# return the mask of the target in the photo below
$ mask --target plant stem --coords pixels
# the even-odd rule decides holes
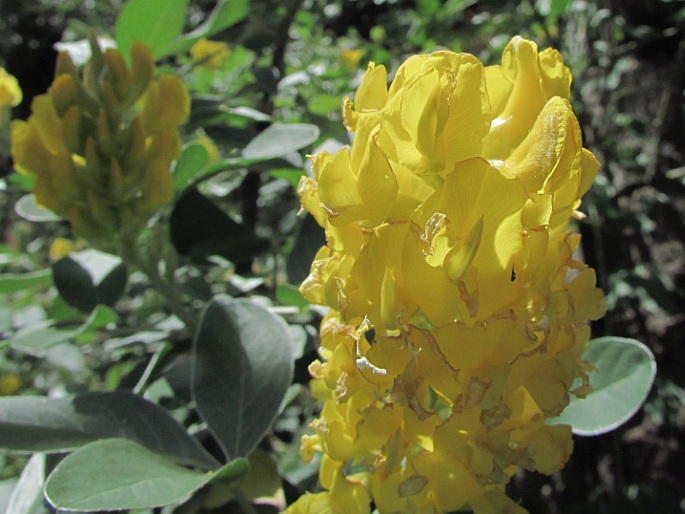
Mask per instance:
[[[232,488],[235,495],[235,498],[244,514],[258,514],[258,513],[255,507],[239,485],[236,485]]]
[[[174,275],[174,269],[165,269],[164,276],[160,271],[157,257],[152,255],[148,248],[144,255],[140,250],[140,241],[124,241],[122,245],[122,256],[127,264],[131,265],[145,274],[156,291],[164,297],[171,312],[179,318],[185,325],[189,333],[193,335],[197,327],[197,320],[195,316],[187,307],[183,305]],[[164,249],[155,247],[155,254],[160,255],[164,254]],[[163,247],[166,243],[160,243]]]

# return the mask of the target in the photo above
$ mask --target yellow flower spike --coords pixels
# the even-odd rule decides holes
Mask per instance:
[[[189,95],[179,78],[164,75],[154,80],[154,65],[151,52],[137,42],[132,47],[132,69],[128,69],[118,51],[109,48],[103,55],[95,36],[90,34],[91,57],[82,71],[77,70],[69,57],[62,53],[58,59],[56,77],[48,93],[34,98],[32,115],[27,122],[15,122],[12,126],[12,152],[16,166],[19,171],[36,177],[34,193],[38,202],[70,220],[76,232],[101,249],[112,252],[120,252],[123,244],[130,244],[153,214],[172,200],[173,184],[170,168],[180,151],[181,143],[178,128],[188,116],[190,105]]]
[[[320,417],[311,424],[316,438],[303,440],[303,453],[309,458],[318,440],[323,456],[320,477],[326,491],[320,501],[330,501],[339,470],[360,469],[359,478],[381,514],[399,512],[446,512],[469,507],[477,514],[526,512],[505,496],[503,487],[521,467],[549,474],[561,469],[573,450],[569,426],[547,427],[544,421],[562,411],[572,395],[588,394],[587,364],[580,359],[590,337],[588,322],[604,315],[604,301],[593,271],[572,257],[581,240],[568,227],[600,166],[592,154],[582,146],[582,136],[568,99],[571,76],[557,51],[539,51],[534,43],[515,37],[505,50],[501,65],[484,68],[475,57],[443,51],[409,58],[400,67],[388,88],[384,67],[370,65],[353,99],[343,100],[344,124],[355,133],[353,147],[311,157],[315,177],[303,179],[298,189],[303,205],[326,231],[327,244],[319,250],[301,290],[309,300],[332,308],[321,326],[321,361],[312,366],[313,390],[324,403]],[[572,390],[577,378],[583,385]]]
[[[3,67],[0,67],[0,108],[11,106],[15,106],[21,103],[23,97],[21,89],[16,78],[8,73]]]

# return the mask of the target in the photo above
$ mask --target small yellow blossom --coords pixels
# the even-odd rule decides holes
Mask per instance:
[[[218,41],[213,41],[202,38],[191,47],[190,51],[192,59],[201,66],[206,68],[213,69],[221,67],[231,54],[231,50],[226,42]]]
[[[344,69],[349,73],[354,73],[358,70],[359,64],[362,54],[362,49],[340,49],[340,56]]]
[[[410,57],[397,72],[388,88],[386,68],[371,62],[353,99],[343,100],[344,123],[355,135],[352,147],[311,157],[315,177],[303,178],[298,189],[302,204],[326,230],[327,244],[320,249],[300,290],[311,302],[331,307],[321,326],[321,359],[310,366],[313,394],[323,402],[322,414],[310,425],[314,433],[303,438],[301,455],[310,460],[315,450],[323,452],[320,480],[325,492],[304,497],[287,512],[334,512],[338,505],[356,505],[354,512],[370,512],[369,503],[362,507],[363,489],[380,513],[442,513],[468,508],[479,514],[526,511],[505,495],[504,487],[519,468],[550,474],[562,468],[574,449],[569,425],[549,426],[544,421],[562,412],[572,394],[588,392],[587,364],[580,359],[591,335],[587,322],[604,316],[604,301],[593,270],[573,257],[581,239],[568,226],[600,166],[583,144],[579,125],[569,103],[571,74],[556,50],[539,51],[534,43],[515,36],[503,52],[501,65],[484,67],[474,56],[443,51]],[[584,384],[571,390],[577,378]]]
[[[70,254],[73,249],[73,243],[69,240],[61,237],[55,239],[51,245],[49,251],[49,258],[51,262],[55,262]]]
[[[181,143],[178,128],[189,115],[190,98],[180,79],[167,75],[154,79],[154,61],[151,52],[141,44],[134,43],[131,53],[132,66],[129,70],[117,49],[107,49],[103,54],[94,36],[90,39],[92,57],[80,74],[67,53],[60,53],[53,82],[47,94],[36,97],[32,104],[32,114],[28,121],[13,121],[11,129],[12,154],[18,171],[36,178],[34,193],[40,204],[69,220],[75,232],[103,250],[117,252],[123,241],[131,242],[152,215],[172,200],[173,190],[170,166],[180,151]]]
[[[11,396],[16,394],[20,390],[21,386],[21,380],[18,375],[14,373],[0,375],[0,396]]]
[[[7,71],[2,67],[0,67],[0,108],[18,105],[22,100],[22,91],[19,86],[17,79],[13,76],[7,73]]]

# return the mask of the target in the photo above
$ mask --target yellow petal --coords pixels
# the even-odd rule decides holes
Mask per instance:
[[[491,130],[484,140],[484,157],[491,159],[506,159],[514,148],[523,140],[547,100],[542,87],[537,56],[537,45],[533,42],[515,36],[505,49],[502,58],[502,67],[504,72],[514,84],[504,109],[493,122]]]
[[[44,173],[52,156],[50,152],[43,143],[38,133],[33,124],[19,120],[16,120],[11,123],[11,150],[14,161],[15,168],[20,172],[28,175],[39,176]]]
[[[35,97],[32,103],[32,115],[29,121],[34,128],[36,133],[47,150],[54,154],[66,150],[62,136],[62,128],[61,123],[54,106],[52,99],[49,95],[40,95]]]
[[[348,131],[355,132],[357,129],[357,124],[360,117],[365,111],[377,111],[383,108],[386,102],[388,89],[386,68],[382,65],[376,66],[375,62],[370,62],[359,86],[355,94],[354,103],[347,96],[343,102],[343,119],[344,125]]]
[[[17,79],[13,76],[7,73],[3,67],[0,67],[0,108],[8,106],[15,106],[21,103],[23,97],[21,88],[19,86]]]
[[[490,107],[485,84],[484,70],[480,63],[475,64],[465,63],[460,66],[456,81],[456,85],[450,97],[449,104],[449,120],[444,130],[445,145],[447,154],[446,159],[448,166],[447,172],[451,171],[450,167],[452,163],[464,161],[480,155],[484,139],[490,128],[491,120]]]

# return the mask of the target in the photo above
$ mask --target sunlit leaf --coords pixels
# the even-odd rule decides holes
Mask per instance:
[[[186,34],[177,39],[170,49],[170,53],[176,54],[185,52],[196,42],[201,38],[207,38],[221,31],[234,25],[246,17],[249,13],[249,0],[220,0],[216,5],[214,9],[207,19],[193,31]]]
[[[559,417],[548,420],[548,424],[570,424],[575,434],[588,436],[602,434],[615,429],[630,419],[642,406],[652,385],[656,372],[656,364],[653,354],[645,345],[633,339],[614,337],[603,337],[591,341],[583,357],[597,368],[596,372],[590,372],[590,380],[593,390],[585,399],[573,399]]]
[[[163,409],[139,396],[128,392],[118,391],[105,393],[88,393],[71,398],[53,398],[28,396],[0,398],[0,448],[24,452],[61,452],[75,449],[98,439],[113,438],[127,438],[161,454],[165,454],[179,462],[207,469],[214,469],[218,464],[186,430]]]
[[[242,156],[249,159],[253,158],[268,159],[278,157],[299,149],[311,144],[317,140],[319,136],[319,130],[317,126],[309,124],[273,124],[262,132],[249,142],[247,146],[243,149]]]
[[[115,31],[117,46],[125,60],[130,60],[130,52],[133,42],[137,41],[147,46],[152,52],[155,58],[160,58],[169,53],[173,41],[181,32],[185,23],[188,0],[127,0],[116,22]]]
[[[180,465],[171,460],[127,439],[106,439],[87,444],[61,461],[47,479],[45,486],[45,497],[55,508],[76,511],[120,510],[163,506],[182,500],[209,482],[214,476],[210,473],[194,471]]]
[[[52,284],[52,274],[50,270],[42,270],[40,271],[22,274],[14,273],[10,273],[0,274],[0,293],[10,293],[26,289],[37,286],[46,286]]]
[[[117,314],[111,309],[101,304],[95,308],[86,321],[75,326],[70,323],[66,326],[48,321],[24,327],[11,337],[3,342],[15,349],[29,354],[42,355],[45,350],[60,343],[74,339],[83,334],[88,330],[100,328],[117,320]]]
[[[54,282],[60,294],[69,305],[83,312],[90,312],[98,305],[105,305],[112,306],[123,293],[127,284],[127,272],[125,264],[119,257],[95,250],[90,249],[79,252],[73,252],[52,264]]]
[[[186,187],[207,164],[209,160],[209,153],[203,145],[198,143],[192,144],[185,148],[177,161],[173,171],[173,178],[174,190],[179,191]]]
[[[306,174],[305,169],[279,168],[276,169],[272,169],[268,171],[269,175],[275,178],[286,180],[293,188],[297,188],[301,177]]]
[[[308,110],[313,114],[324,116],[341,109],[341,100],[339,95],[317,95],[308,101]]]
[[[32,193],[26,195],[19,199],[15,205],[15,210],[20,217],[32,222],[42,222],[59,221],[61,218],[49,210],[37,204],[35,197]]]

